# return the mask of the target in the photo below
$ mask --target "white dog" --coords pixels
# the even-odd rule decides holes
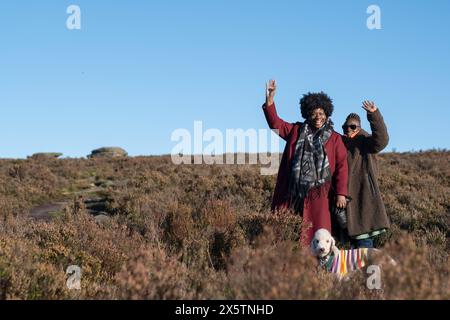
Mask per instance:
[[[364,248],[344,250],[340,250],[336,247],[334,239],[328,230],[324,229],[318,229],[315,233],[311,243],[311,250],[313,255],[317,257],[319,261],[319,265],[329,272],[337,274],[340,279],[353,271],[362,269],[372,264],[381,265],[383,262],[379,259],[382,255],[380,250],[372,248]],[[394,260],[387,256],[388,261],[393,265],[396,264]]]

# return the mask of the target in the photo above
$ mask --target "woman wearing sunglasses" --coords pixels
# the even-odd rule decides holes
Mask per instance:
[[[366,110],[372,133],[371,135],[361,128],[361,122],[360,118],[357,114],[352,113],[346,118],[346,122],[342,127],[344,135],[344,142],[348,151],[348,167],[349,171],[348,182],[348,191],[352,200],[347,206],[347,226],[348,234],[352,240],[352,244],[357,247],[373,247],[373,241],[374,237],[386,231],[390,224],[381,196],[377,180],[378,170],[376,154],[380,152],[387,146],[389,139],[387,129],[382,116],[376,105],[370,101],[364,101],[362,108]]]

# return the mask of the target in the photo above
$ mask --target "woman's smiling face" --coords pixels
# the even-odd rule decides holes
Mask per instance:
[[[321,108],[316,108],[310,113],[309,120],[310,124],[314,127],[318,129],[322,127],[326,121],[327,119],[327,117],[324,110]]]

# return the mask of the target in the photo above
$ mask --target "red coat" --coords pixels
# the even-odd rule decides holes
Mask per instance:
[[[306,229],[302,238],[304,244],[309,244],[315,231],[321,228],[325,228],[331,232],[331,223],[329,206],[331,201],[335,201],[335,194],[348,196],[348,192],[347,188],[348,182],[347,150],[343,142],[341,135],[334,131],[325,144],[325,148],[329,161],[332,178],[331,185],[333,190],[330,190],[330,184],[323,185],[320,190],[322,196],[319,197],[309,194],[305,200],[303,214],[303,221],[305,225],[312,224],[312,228]],[[271,208],[274,210],[288,208],[289,204],[288,197],[288,190],[291,164],[294,156],[296,143],[299,135],[299,127],[304,123],[289,123],[279,118],[276,111],[275,104],[265,107],[264,103],[263,108],[266,119],[270,128],[278,130],[278,135],[287,142],[282,156],[272,203]]]

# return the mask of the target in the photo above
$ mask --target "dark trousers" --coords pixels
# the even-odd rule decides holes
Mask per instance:
[[[373,248],[374,244],[373,242],[373,238],[365,238],[367,239],[362,239],[358,240],[354,239],[351,240],[351,244],[353,248]]]

